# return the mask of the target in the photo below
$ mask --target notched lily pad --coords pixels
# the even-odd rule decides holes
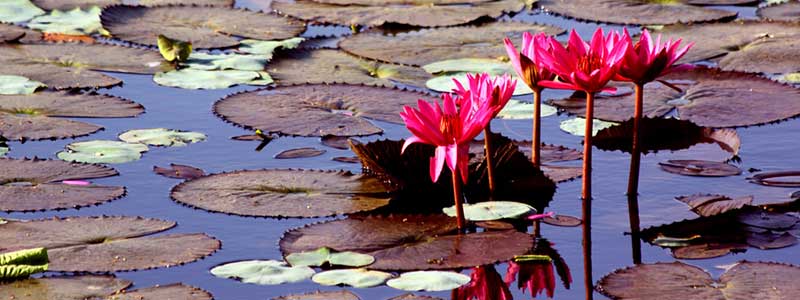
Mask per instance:
[[[756,13],[759,17],[763,19],[783,21],[796,21],[800,20],[800,2],[796,1],[788,0],[790,1],[782,1],[776,4],[768,5],[757,9]]]
[[[383,284],[388,279],[393,277],[393,275],[389,273],[378,271],[363,269],[341,269],[339,270],[334,270],[324,271],[316,274],[312,277],[312,281],[322,285],[330,286],[335,285],[341,285],[350,286],[358,288],[365,288],[374,287]]]
[[[585,136],[585,130],[586,122],[585,118],[576,117],[569,119],[565,120],[560,123],[559,128],[563,131],[576,136]],[[596,119],[593,119],[592,135],[595,136],[601,131],[606,129],[619,124],[600,120]]]
[[[507,201],[488,201],[472,204],[463,204],[464,216],[466,220],[475,221],[485,221],[505,219],[514,219],[531,213],[535,213],[537,211],[532,206],[522,203]],[[451,217],[455,217],[456,215],[455,207],[453,206],[442,209],[444,213]]]
[[[37,6],[43,9],[48,10],[67,10],[77,8],[89,8],[94,6],[103,7],[115,4],[118,4],[122,2],[122,0],[30,0]]]
[[[210,270],[211,274],[218,277],[236,279],[246,283],[265,285],[274,285],[299,282],[310,278],[316,272],[311,268],[306,266],[292,267],[281,261],[269,260],[249,260],[229,263],[220,265],[215,267]]]
[[[471,279],[469,276],[454,272],[436,271],[417,271],[404,273],[398,278],[392,279],[387,282],[387,285],[397,289],[409,291],[443,291],[455,289],[469,283]]]
[[[119,139],[128,143],[139,143],[154,146],[177,147],[185,146],[191,143],[195,143],[203,141],[206,139],[206,135],[198,132],[191,132],[162,128],[155,128],[151,129],[139,129],[127,131],[119,135]]]
[[[573,216],[563,215],[555,215],[551,217],[546,217],[541,219],[543,223],[550,225],[564,227],[576,227],[582,225],[582,219]]]
[[[286,150],[279,153],[275,155],[275,159],[287,159],[306,158],[319,156],[325,154],[326,150],[317,149],[312,147],[305,147],[303,148],[299,148]]]
[[[81,185],[66,184],[64,181],[100,178],[119,175],[113,168],[103,166],[72,163],[56,160],[24,159],[0,159],[0,169],[4,170],[0,176],[0,211],[32,211],[73,208],[96,205],[125,196],[125,187],[96,185],[95,184]]]
[[[689,121],[679,120],[671,118],[645,118],[640,121],[640,151],[645,154],[665,150],[675,151],[690,148],[697,144],[709,143],[718,145],[720,152],[727,152],[727,158],[738,155],[741,142],[737,132],[732,129],[715,129],[701,127]],[[600,149],[610,151],[620,150],[627,153],[631,153],[631,148],[633,132],[633,120],[631,119],[620,124],[602,130],[596,135],[593,143]]]
[[[67,161],[90,163],[123,163],[137,160],[141,158],[143,152],[150,150],[145,144],[135,144],[117,141],[105,140],[92,140],[90,141],[77,142],[66,145],[65,149],[57,153],[57,158]]]
[[[682,0],[653,1],[643,0],[607,0],[603,1],[585,0],[541,0],[536,4],[548,11],[582,20],[596,21],[606,23],[648,25],[658,25],[678,23],[705,22],[736,18],[737,12],[707,7],[690,5],[692,1]],[[705,5],[714,3],[701,3]]]
[[[81,276],[65,276],[53,277],[33,278],[5,283],[0,286],[0,298],[5,299],[28,300],[51,299],[76,300],[81,300],[99,297],[105,297],[121,291],[132,285],[131,281],[126,280],[107,275],[83,275]]]
[[[368,211],[384,206],[389,202],[388,190],[381,181],[374,177],[341,171],[291,170],[271,169],[273,170],[253,170],[214,174],[181,183],[172,190],[171,197],[178,202],[194,207],[206,210],[246,216],[273,217],[317,217]]]
[[[669,161],[659,163],[660,168],[667,172],[677,174],[691,176],[716,177],[735,176],[741,174],[742,170],[735,166],[727,163],[701,160],[667,160]]]
[[[739,209],[747,205],[752,205],[753,196],[745,196],[732,199],[724,195],[712,194],[695,194],[693,195],[676,197],[677,200],[686,204],[690,207],[690,209],[699,215],[705,217],[713,216],[727,212],[727,211]]]
[[[154,166],[153,170],[155,173],[166,177],[180,179],[193,179],[205,176],[205,172],[201,169],[187,165],[183,165],[171,163],[169,168]]]

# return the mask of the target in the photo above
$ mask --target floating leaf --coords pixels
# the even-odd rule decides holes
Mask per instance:
[[[800,180],[797,180],[797,177],[800,176],[800,171],[778,171],[774,172],[764,172],[756,174],[748,179],[750,182],[758,184],[767,186],[788,187],[800,187]],[[775,180],[775,178],[783,178],[787,177],[791,179],[793,178],[796,180]]]
[[[21,250],[0,254],[0,281],[12,281],[20,278],[24,278],[36,273],[46,272],[48,268],[48,259],[47,250],[44,248],[35,248],[33,249],[29,249]]]
[[[712,194],[693,194],[695,195],[675,197],[677,200],[686,204],[696,213],[701,216],[708,217],[727,212],[727,211],[739,209],[747,205],[752,205],[753,196],[748,196],[732,199],[724,195]]]
[[[334,161],[345,163],[349,163],[356,164],[360,162],[359,158],[354,156],[352,157],[335,157],[331,159]],[[2,151],[2,148],[0,148],[0,151]]]
[[[286,39],[298,35],[306,29],[302,22],[272,14],[267,14],[240,9],[225,9],[217,7],[189,6],[176,5],[172,6],[146,7],[140,6],[120,6],[105,7],[101,16],[103,26],[114,36],[123,40],[139,44],[155,46],[158,33],[172,38],[185,41],[192,41],[193,46],[200,49],[229,47],[238,45],[239,41],[234,36],[263,40]]]
[[[212,71],[189,68],[179,70],[159,73],[156,73],[153,79],[159,85],[189,89],[221,89],[240,84],[261,85],[266,85],[272,83],[272,78],[265,72],[233,70],[228,70]]]
[[[566,227],[576,227],[582,225],[582,220],[576,217],[565,215],[554,215],[556,216],[542,218],[542,223],[555,226]]]
[[[323,145],[337,149],[343,150],[347,150],[350,148],[349,145],[349,139],[350,138],[331,135],[327,136],[324,136],[320,139]]]
[[[377,178],[340,171],[290,170],[268,170],[239,171],[231,173],[213,174],[179,184],[171,192],[172,198],[181,203],[205,210],[248,216],[275,217],[316,217],[359,212],[372,210],[386,205],[389,200],[386,187]]]
[[[668,160],[668,161],[658,163],[662,170],[672,173],[677,174],[691,176],[717,177],[734,176],[741,174],[742,170],[733,165],[721,162],[698,160]]]
[[[318,291],[309,293],[299,294],[294,294],[272,298],[272,300],[362,300],[358,296],[349,291],[345,290],[340,290],[338,291]]]
[[[305,147],[303,148],[299,148],[286,150],[279,153],[275,155],[275,159],[289,159],[304,158],[320,156],[326,152],[325,150],[322,150],[311,147]]]
[[[579,117],[568,119],[561,122],[559,126],[561,130],[576,136],[584,136],[586,123],[585,118]],[[597,119],[594,119],[593,122],[592,133],[594,137],[602,130],[614,126],[618,124]]]
[[[139,143],[154,146],[179,147],[188,145],[190,143],[196,143],[205,140],[206,136],[205,134],[197,132],[191,132],[162,128],[155,128],[151,129],[139,129],[127,131],[119,135],[119,139],[128,143]]]
[[[0,285],[0,299],[31,300],[49,299],[72,300],[81,300],[99,297],[105,297],[121,291],[130,286],[133,282],[122,279],[118,279],[113,276],[107,275],[84,275],[80,276],[63,276],[55,277],[33,278],[6,283]]]
[[[511,99],[496,117],[500,119],[509,119],[513,120],[522,119],[532,119],[535,109],[534,103],[529,103],[513,99]],[[554,115],[558,112],[556,108],[545,104],[541,104],[540,109],[541,109],[540,116],[545,117]]]
[[[253,71],[262,71],[267,62],[265,57],[258,55],[236,54],[211,54],[199,52],[196,52],[191,54],[186,62],[187,67],[200,70],[230,70]]]
[[[744,224],[751,226],[773,230],[784,230],[792,227],[800,221],[797,216],[792,216],[787,214],[754,210],[750,210],[744,213],[738,214],[738,221]]]
[[[402,24],[427,27],[449,26],[468,23],[484,17],[496,18],[506,13],[518,12],[526,6],[523,2],[516,0],[506,0],[490,1],[474,5],[431,5],[423,3],[419,5],[408,5],[386,6],[382,1],[380,5],[372,6],[350,5],[346,6],[302,0],[296,1],[281,0],[272,2],[268,8],[290,16],[309,21],[325,23],[330,23],[347,26],[353,24],[373,27],[388,24]]]
[[[107,186],[90,184],[86,185],[75,185],[65,184],[64,181],[100,178],[118,175],[117,171],[112,168],[103,166],[72,163],[56,160],[22,159],[0,159],[0,169],[5,170],[0,176],[0,211],[31,211],[74,208],[95,205],[122,197],[125,193],[125,188],[117,186]]]
[[[457,80],[463,84],[467,82],[467,74],[471,74],[466,72],[454,72],[452,73],[446,73],[442,75],[434,77],[426,81],[425,86],[430,89],[440,92],[450,92],[457,87],[453,80]],[[527,85],[521,83],[517,84],[513,93],[513,95],[522,95],[534,93]]]
[[[363,254],[348,251],[342,252],[336,252],[326,247],[322,247],[317,250],[311,251],[292,253],[285,257],[286,261],[293,266],[322,266],[326,264],[337,266],[362,267],[373,263],[375,259],[371,256]]]
[[[546,163],[570,161],[578,160],[582,159],[582,152],[576,149],[569,148],[561,145],[551,145],[542,143],[540,146],[540,153],[542,162]],[[517,141],[513,141],[526,156],[530,157],[531,153],[532,143],[531,141]]]
[[[123,1],[119,0],[33,0],[31,1],[39,7],[46,10],[67,10],[72,9],[77,7],[85,9],[96,6],[103,7],[108,6],[114,4],[119,4]]]
[[[193,179],[201,177],[205,175],[204,171],[198,168],[186,165],[174,164],[171,163],[169,168],[164,168],[156,166],[153,167],[153,171],[157,174],[167,177],[171,178],[184,179]]]
[[[6,145],[0,145],[0,157],[5,156],[10,150],[10,148]]]
[[[470,282],[470,277],[456,272],[436,271],[416,271],[404,273],[399,277],[388,281],[387,285],[397,289],[409,291],[443,291],[455,289],[464,285]]]
[[[747,245],[745,244],[702,244],[698,245],[693,245],[677,248],[672,251],[673,258],[681,259],[706,259],[720,257],[733,253],[746,251]]]
[[[215,276],[223,278],[230,278],[240,280],[245,283],[249,283],[263,285],[277,285],[287,283],[293,283],[303,281],[310,278],[316,272],[311,268],[306,266],[292,267],[281,261],[269,260],[251,260],[249,261],[242,261],[224,264],[212,268],[210,272]]]
[[[542,165],[541,169],[548,178],[557,183],[568,181],[581,177],[583,171],[581,167],[567,166],[546,165]]]
[[[146,152],[150,149],[144,144],[133,144],[124,142],[107,140],[93,140],[91,141],[77,142],[69,144],[65,147],[66,149],[57,153],[57,158],[67,161],[90,163],[123,163],[137,160],[141,158],[142,152]]]
[[[444,299],[436,297],[420,295],[416,295],[412,293],[408,293],[401,295],[387,299],[390,300],[444,300]]]
[[[315,274],[312,278],[313,281],[319,284],[328,286],[335,285],[345,285],[360,288],[367,288],[381,285],[394,275],[384,272],[361,269],[342,269],[340,270],[330,270]]]
[[[376,216],[364,217],[351,216],[347,219],[336,220],[312,225],[287,232],[281,240],[280,245],[282,253],[291,253],[314,250],[324,246],[341,251],[351,251],[371,255],[376,261],[369,268],[379,270],[404,270],[449,269],[488,264],[509,259],[528,250],[532,242],[531,236],[517,231],[498,231],[464,234],[455,234],[455,219],[441,215],[393,215],[385,217]]]
[[[133,300],[156,299],[172,299],[195,300],[211,300],[213,299],[211,294],[199,288],[178,283],[175,284],[159,285],[152,287],[139,289],[131,291],[125,291],[121,293],[115,294],[106,298],[108,300]]]
[[[523,32],[530,32],[534,34],[541,32],[554,35],[564,31],[553,26],[516,22],[493,22],[479,27],[469,26],[429,29],[393,35],[384,35],[378,32],[357,34],[346,38],[340,42],[339,46],[344,50],[355,55],[381,61],[418,66],[440,61],[467,57],[496,59],[507,55],[503,41],[506,36],[519,44]]]
[[[582,20],[631,25],[658,25],[678,23],[705,22],[736,18],[737,12],[700,6],[688,5],[686,0],[651,1],[639,0],[607,0],[603,1],[583,0],[540,0],[537,5],[551,12]],[[605,13],[589,13],[591,12],[607,12]]]
[[[758,8],[756,13],[759,17],[763,19],[783,21],[796,21],[800,20],[800,2],[796,1],[783,1],[777,4],[769,5]]]
[[[149,6],[154,6],[177,5],[187,5],[208,6],[229,7],[233,7],[235,0],[138,0],[138,5]]]
[[[36,16],[44,14],[46,12],[28,0],[6,0],[1,2],[0,3],[0,22],[6,22],[11,23],[24,22],[29,20]]]
[[[532,206],[522,203],[507,201],[489,201],[472,204],[463,204],[464,219],[472,221],[485,221],[505,219],[511,219],[518,218],[527,214],[534,213],[537,211]],[[451,217],[455,217],[456,215],[455,206],[442,209],[444,213]]]
[[[7,281],[11,281],[22,278],[25,278],[31,275],[38,273],[46,272],[48,269],[48,264],[42,265],[0,265],[0,280]]]
[[[165,60],[169,62],[183,62],[187,60],[192,53],[192,43],[190,42],[182,41],[170,38],[160,33],[157,37],[157,46],[160,53]]]
[[[69,11],[54,10],[45,15],[38,16],[29,21],[26,26],[30,28],[42,31],[48,33],[58,33],[74,35],[90,35],[96,33],[101,33],[105,32],[100,23],[100,19],[101,7],[93,6],[85,11],[77,7]]]
[[[423,93],[397,89],[352,85],[335,84],[333,85],[310,85],[279,87],[272,89],[240,93],[229,96],[215,103],[214,112],[225,120],[249,129],[260,129],[264,132],[303,136],[323,136],[330,135],[343,136],[366,135],[381,133],[381,129],[371,124],[366,118],[402,124],[398,112],[406,105],[416,105],[418,99],[429,97]],[[296,118],[299,113],[304,118]]]
[[[21,95],[32,94],[40,88],[45,87],[43,83],[25,78],[27,77],[12,75],[0,75],[0,94],[5,95]]]
[[[267,41],[247,39],[241,41],[238,50],[240,52],[258,55],[264,58],[268,61],[271,60],[276,49],[280,48],[284,50],[295,49],[306,39],[299,37],[295,37],[284,40],[274,41]]]
[[[18,26],[11,24],[0,23],[0,42],[4,43],[9,42],[16,41],[22,43],[26,43],[37,42],[42,39],[42,34],[37,31],[28,29]]]
[[[426,72],[434,74],[458,72],[473,73],[487,73],[495,75],[500,75],[504,74],[515,75],[515,71],[510,63],[496,59],[488,58],[455,58],[431,63],[421,66]]]

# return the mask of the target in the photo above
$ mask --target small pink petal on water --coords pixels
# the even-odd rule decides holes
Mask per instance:
[[[61,182],[64,184],[70,185],[85,186],[90,185],[90,182],[86,181],[76,180],[66,180]]]
[[[526,218],[529,220],[535,220],[544,218],[549,217],[553,217],[555,214],[555,212],[551,212],[553,211],[547,213],[541,214],[537,214],[531,215]]]

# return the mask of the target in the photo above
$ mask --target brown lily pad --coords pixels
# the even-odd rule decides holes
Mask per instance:
[[[756,174],[748,179],[750,182],[758,184],[767,186],[786,187],[800,187],[800,171],[777,171],[773,172],[764,172]],[[787,178],[790,180],[776,180],[776,178]]]
[[[425,87],[425,81],[429,79],[430,75],[420,68],[380,62],[359,58],[338,50],[326,49],[292,51],[278,55],[267,67],[268,72],[279,85],[291,85],[311,83],[335,83],[358,84],[393,87],[399,84],[420,87]]]
[[[38,42],[42,40],[42,33],[38,31],[25,28],[18,26],[12,24],[0,23],[0,42],[10,42],[31,43]]]
[[[351,251],[372,255],[376,261],[368,267],[378,270],[403,270],[454,269],[494,263],[510,259],[529,250],[533,241],[530,235],[515,231],[496,231],[466,234],[455,234],[455,219],[441,215],[394,215],[385,217],[374,216],[343,219],[308,226],[292,230],[286,233],[279,244],[283,254],[314,250],[324,246],[341,251]]]
[[[626,0],[605,0],[601,1],[589,0],[541,0],[536,4],[547,11],[582,20],[595,21],[605,23],[647,25],[658,25],[678,23],[705,22],[735,18],[738,13],[730,11],[705,7],[689,5],[684,0],[666,1]]]
[[[233,7],[235,0],[138,0],[138,5],[149,6],[177,5],[187,5],[206,6],[229,7]]]
[[[117,171],[112,168],[104,166],[65,162],[61,160],[15,159],[0,158],[0,169],[4,170],[0,176],[0,211],[33,211],[84,207],[104,203],[124,196],[126,191],[124,187],[89,184],[83,185],[68,184],[64,181],[100,178],[118,175]]]
[[[572,166],[545,165],[542,165],[541,169],[548,178],[557,183],[565,182],[576,179],[582,176],[582,167]]]
[[[409,293],[401,295],[387,299],[390,300],[442,300],[444,299],[436,297],[421,295],[416,295],[412,293]]]
[[[563,29],[557,28],[552,26],[518,22],[495,22],[480,26],[469,26],[429,29],[392,35],[386,35],[379,32],[362,33],[345,38],[338,44],[342,49],[357,56],[382,61],[408,65],[419,66],[439,61],[460,58],[488,58],[495,59],[508,56],[502,39],[508,37],[519,45],[523,31],[532,33],[543,32],[553,35],[562,33]]]
[[[582,152],[579,150],[560,145],[554,145],[541,143],[540,149],[541,161],[544,163],[551,163],[568,161],[581,160],[583,156]],[[470,143],[470,153],[474,155],[473,160],[479,159],[477,160],[483,159],[485,143],[483,139],[475,140]],[[526,140],[513,140],[513,143],[518,147],[519,151],[524,153],[527,157],[531,157],[532,146],[531,142]]]
[[[8,250],[12,250],[42,247],[48,248],[48,255],[50,259],[49,270],[67,272],[109,272],[126,271],[174,266],[195,261],[211,254],[222,246],[219,241],[204,234],[174,234],[143,237],[145,235],[163,231],[174,226],[174,222],[136,217],[72,217],[61,219],[47,219],[28,221],[10,221],[0,227],[0,237],[12,243],[5,243],[2,247]]]
[[[87,135],[102,129],[103,127],[88,123],[63,119],[58,117],[101,118],[110,118],[133,117],[145,112],[143,106],[132,101],[113,96],[93,93],[83,93],[63,91],[44,91],[30,95],[0,95],[0,132],[4,137],[14,140],[35,140],[65,138]]]
[[[106,297],[131,286],[132,282],[124,279],[119,279],[113,276],[84,275],[82,276],[67,276],[36,278],[32,278],[6,283],[0,285],[0,299],[29,300],[53,299],[66,300],[80,300]]]
[[[31,0],[32,3],[41,8],[45,10],[52,10],[56,9],[64,11],[73,9],[79,7],[82,9],[86,9],[95,6],[103,7],[115,4],[120,4],[124,1],[120,0]]]
[[[254,170],[215,174],[184,182],[173,188],[170,196],[176,201],[194,207],[206,210],[246,216],[273,217],[318,217],[352,213],[373,210],[389,203],[388,189],[377,178],[341,171],[287,170]]]
[[[576,227],[582,225],[582,220],[576,217],[565,215],[556,215],[552,217],[546,217],[540,220],[544,223],[550,225],[564,227]]]
[[[114,37],[137,44],[155,46],[159,33],[174,39],[192,42],[193,47],[202,49],[213,48],[222,48],[236,46],[240,42],[233,36],[264,40],[275,40],[291,38],[305,31],[305,23],[284,17],[241,9],[225,9],[218,7],[188,6],[166,6],[152,7],[119,5],[105,8],[100,16],[103,27],[109,31]]]
[[[276,297],[271,300],[362,300],[358,296],[351,292],[346,290],[341,290],[339,291],[319,291],[307,293],[299,294],[294,294]]]
[[[747,237],[747,244],[753,247],[758,248],[763,250],[785,248],[793,245],[797,243],[798,239],[793,235],[787,232],[780,234],[774,234],[768,235],[764,234],[752,233]]]
[[[729,53],[719,60],[719,64],[722,69],[756,73],[777,74],[791,73],[800,71],[800,63],[797,59],[797,49],[800,48],[800,34],[788,37],[768,38],[759,40],[742,47],[737,51]]]
[[[318,149],[311,147],[306,147],[302,148],[299,148],[286,150],[276,154],[274,158],[279,159],[290,159],[303,158],[314,157],[322,155],[327,152],[324,150]]]
[[[199,288],[178,283],[175,284],[163,285],[152,287],[138,289],[131,291],[124,291],[105,298],[108,300],[136,300],[159,299],[172,300],[170,299],[193,300],[212,300],[213,298],[211,294]]]
[[[715,299],[721,300],[748,299],[793,299],[800,296],[800,289],[791,280],[800,274],[800,268],[794,265],[766,262],[752,262],[742,261],[726,271],[718,280],[714,280],[708,273],[697,267],[678,262],[668,263],[643,264],[617,270],[601,278],[595,288],[602,294],[614,299],[682,299],[686,300]]]
[[[742,223],[750,226],[773,230],[785,230],[790,228],[799,222],[798,217],[782,213],[756,210],[749,210],[738,215],[738,221]]]
[[[742,170],[733,165],[722,162],[707,161],[701,160],[667,160],[669,161],[659,163],[660,168],[667,172],[677,174],[691,176],[716,177],[735,176],[741,174]]]
[[[360,162],[361,161],[357,158],[359,157],[335,157],[331,160],[339,162],[356,164]]]
[[[763,19],[783,21],[796,21],[800,20],[800,1],[794,1],[791,0],[759,8],[756,12],[757,15]]]
[[[746,251],[747,245],[737,244],[702,244],[698,245],[694,245],[677,248],[672,251],[673,258],[682,259],[706,259],[720,257],[727,255],[733,252],[741,252]]]
[[[214,112],[225,120],[249,129],[260,129],[265,132],[299,136],[325,136],[329,135],[344,136],[370,135],[383,132],[381,129],[370,123],[367,119],[373,119],[398,124],[403,124],[398,113],[406,105],[416,105],[419,98],[430,98],[428,94],[400,89],[338,84],[332,85],[312,85],[292,86],[247,92],[231,95],[215,103]]]
[[[349,6],[320,3],[314,1],[300,0],[293,1],[283,0],[276,0],[271,3],[270,9],[288,15],[312,22],[327,23],[349,26],[349,25],[380,26],[386,24],[401,24],[426,27],[432,27],[449,26],[468,23],[483,17],[496,18],[506,13],[518,12],[525,7],[525,3],[518,0],[506,0],[490,1],[473,5],[456,4],[452,5],[396,5],[392,6],[382,5],[371,6],[353,5]]]
[[[321,143],[326,146],[333,148],[342,150],[346,150],[350,149],[348,139],[350,139],[346,137],[334,136],[323,136],[321,139]]]
[[[732,210],[740,209],[746,205],[752,205],[753,196],[745,196],[732,199],[724,195],[712,194],[695,194],[693,195],[676,197],[677,200],[686,204],[691,208],[691,210],[701,216],[706,217],[717,215]]]
[[[193,179],[201,177],[205,175],[205,172],[201,169],[194,167],[186,165],[174,164],[170,164],[169,168],[154,166],[153,170],[155,173],[166,177],[180,179]]]

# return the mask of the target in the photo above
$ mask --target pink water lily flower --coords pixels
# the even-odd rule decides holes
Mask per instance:
[[[91,184],[90,182],[81,180],[65,180],[60,183],[62,183],[67,185],[86,186],[87,186]]]
[[[606,88],[606,84],[615,76],[627,51],[629,42],[614,30],[604,37],[602,28],[598,28],[589,43],[583,41],[574,29],[570,33],[568,45],[565,49],[560,43],[552,43],[552,51],[542,52],[541,56],[545,65],[558,76],[559,81],[542,81],[541,86],[557,89],[565,89],[583,91],[589,93],[594,93],[602,91],[614,91],[614,88]]]
[[[452,78],[457,87],[452,91],[458,96],[456,99],[458,105],[462,106],[465,101],[471,101],[473,110],[480,108],[485,101],[493,112],[492,117],[494,117],[502,110],[513,95],[517,81],[508,75],[501,76],[492,78],[487,72],[480,74],[467,74],[467,85],[466,87],[456,79]]]
[[[467,183],[469,142],[473,140],[484,128],[491,119],[494,112],[486,102],[476,108],[473,108],[474,102],[465,102],[459,108],[451,94],[445,93],[442,97],[442,106],[437,103],[433,105],[423,100],[418,101],[418,110],[406,105],[400,114],[412,136],[405,141],[402,150],[414,143],[423,143],[436,146],[435,156],[430,161],[430,175],[433,182],[437,181],[445,163],[454,174],[460,173],[462,181]]]
[[[522,50],[518,51],[509,38],[504,38],[505,47],[511,63],[515,71],[532,90],[542,89],[543,87],[538,84],[542,81],[552,81],[555,76],[543,61],[541,54],[545,52],[552,51],[553,44],[559,44],[554,38],[542,32],[536,35],[526,32],[524,32],[522,42]]]
[[[695,43],[690,43],[681,48],[680,46],[682,39],[674,40],[670,39],[661,44],[661,35],[659,34],[654,41],[647,29],[644,29],[640,38],[635,44],[629,43],[621,66],[618,72],[617,80],[629,81],[642,84],[654,81],[659,77],[674,71],[692,68],[690,64],[674,64],[682,57],[683,57]],[[629,33],[625,30],[623,31],[624,39],[631,40]]]

